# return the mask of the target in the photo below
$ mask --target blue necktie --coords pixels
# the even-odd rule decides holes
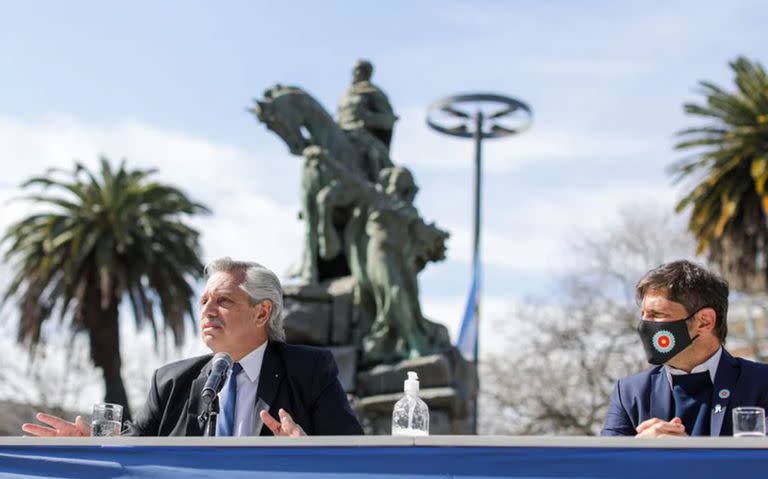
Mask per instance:
[[[673,389],[673,395],[675,402],[675,416],[681,418],[688,434],[692,436],[710,436],[710,405],[713,386],[709,371],[699,373],[676,375],[672,375]]]
[[[237,384],[236,377],[242,371],[242,367],[238,362],[234,362],[225,392],[221,398],[221,406],[216,425],[216,436],[233,436],[235,412],[237,393]]]

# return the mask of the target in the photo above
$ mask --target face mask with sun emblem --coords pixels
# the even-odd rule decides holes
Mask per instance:
[[[649,363],[656,365],[664,364],[690,345],[698,336],[691,338],[688,332],[687,321],[693,317],[696,312],[689,316],[679,320],[668,322],[658,322],[646,320],[641,320],[637,328],[638,333],[640,337]]]

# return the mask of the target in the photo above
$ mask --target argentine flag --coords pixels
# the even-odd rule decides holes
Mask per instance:
[[[480,279],[481,275],[480,268],[480,262],[476,259],[473,270],[473,276],[465,310],[459,334],[456,344],[456,348],[467,358],[476,361],[478,334],[478,312],[480,288]]]

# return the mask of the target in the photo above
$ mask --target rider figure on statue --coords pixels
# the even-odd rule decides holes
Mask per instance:
[[[358,60],[354,67],[352,84],[342,97],[338,109],[338,125],[347,132],[349,137],[364,155],[368,164],[363,170],[373,175],[368,180],[372,182],[376,182],[378,172],[384,168],[393,166],[389,154],[389,150],[394,124],[398,119],[394,112],[386,94],[370,81],[373,73],[373,66],[368,60]]]

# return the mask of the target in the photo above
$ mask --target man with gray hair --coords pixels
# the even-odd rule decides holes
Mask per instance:
[[[206,285],[201,297],[201,330],[204,343],[215,353],[228,353],[234,362],[219,394],[221,409],[216,425],[216,436],[279,435],[283,436],[364,434],[351,408],[338,378],[338,370],[331,353],[320,348],[286,344],[282,320],[283,292],[278,278],[272,271],[257,263],[221,258],[210,263],[205,267]],[[198,436],[203,434],[204,425],[200,419],[206,409],[201,394],[212,368],[212,354],[171,363],[155,371],[146,404],[127,428],[126,435],[156,436]],[[42,436],[90,436],[90,429],[80,416],[72,423],[40,412],[37,418],[51,427],[27,423],[21,428],[28,434]]]

